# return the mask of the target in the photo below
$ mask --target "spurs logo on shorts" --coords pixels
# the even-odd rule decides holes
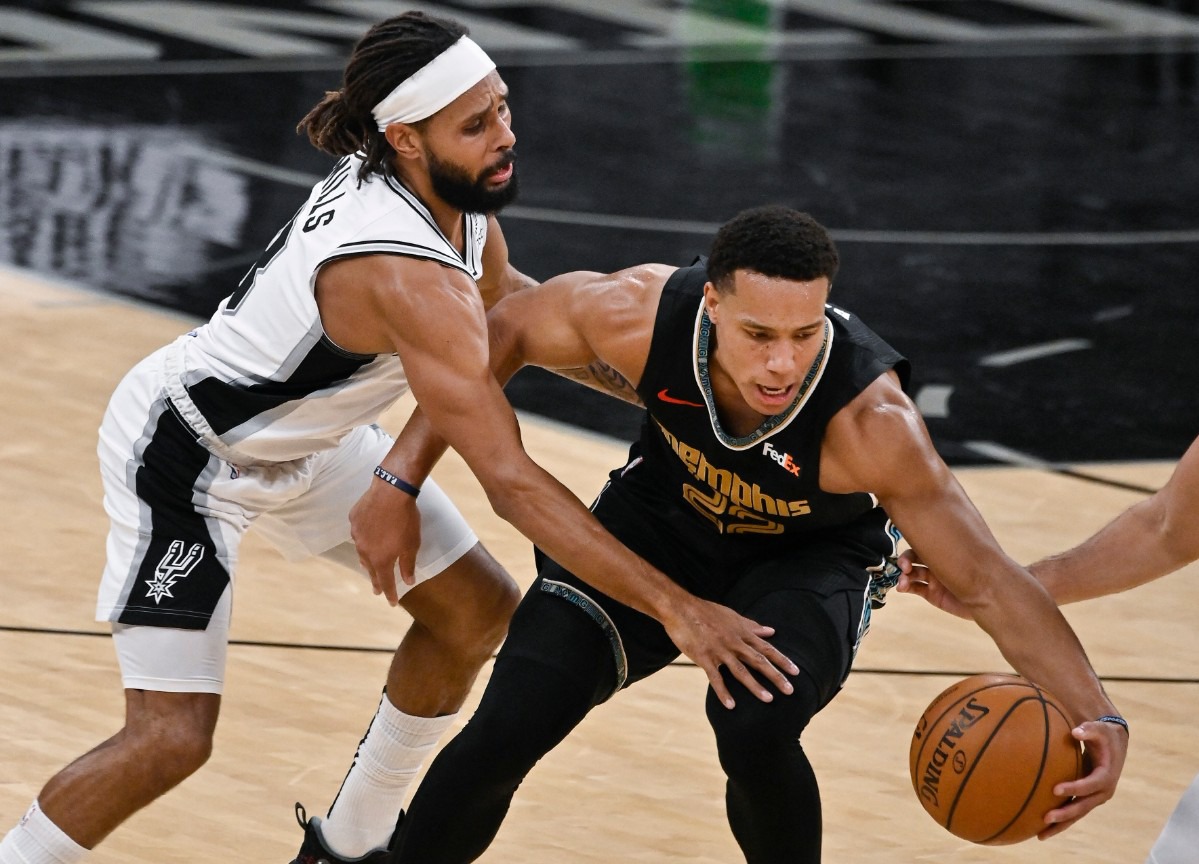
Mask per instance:
[[[153,578],[145,581],[148,586],[147,596],[153,598],[157,605],[163,597],[174,597],[170,590],[179,579],[187,577],[203,557],[204,549],[200,543],[194,543],[184,553],[184,541],[175,540],[156,567]]]

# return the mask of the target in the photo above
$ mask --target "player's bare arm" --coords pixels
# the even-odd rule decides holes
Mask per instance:
[[[562,274],[496,308],[489,315],[493,369],[500,380],[505,381],[524,365],[534,365],[555,371],[603,366],[632,390],[644,371],[662,286],[674,268],[663,265],[644,265],[610,274],[600,274],[583,271]]]
[[[419,512],[410,501],[395,500],[395,496],[386,493],[365,496],[351,511],[351,521],[360,554],[375,561],[372,571],[380,574],[379,581],[372,578],[376,594],[384,594],[394,606],[397,594],[394,580],[385,575],[397,571],[404,582],[414,584],[415,577],[416,540],[419,536]],[[418,404],[382,464],[384,468],[418,487],[423,484],[446,449],[446,441],[435,433]],[[507,260],[507,247],[495,218],[490,216],[488,241],[484,251],[484,277],[477,282],[486,308],[513,293],[535,287],[538,282],[516,270]],[[596,359],[587,365],[555,371],[608,394],[640,405],[640,398],[633,387],[623,375],[602,360]],[[375,493],[385,490],[372,487]]]
[[[419,536],[419,512],[412,502],[399,499],[380,484],[374,484],[350,513],[353,533],[365,567],[371,572],[375,594],[384,594],[393,606],[397,601],[397,590],[391,573],[398,571],[401,580],[409,584],[415,581],[416,540]],[[391,473],[418,487],[423,484],[446,449],[446,440],[434,432],[419,404],[408,420],[382,465]],[[507,261],[507,248],[493,216],[484,257],[484,278],[477,282],[486,308],[488,295],[497,301],[517,292],[536,287],[536,282],[515,270]],[[517,332],[524,316],[530,316],[544,300],[544,296],[561,292],[566,281],[572,285],[602,278],[601,273],[570,273],[553,280],[556,287],[548,292],[539,292],[533,298],[507,302],[498,320],[509,322],[511,332]],[[626,390],[630,401],[640,401],[634,389],[620,373],[601,360],[595,359],[570,371],[594,386],[600,381],[607,382],[605,390],[615,396]],[[512,346],[500,346],[493,340],[493,366],[503,385],[518,367],[497,359],[502,355],[511,355]],[[581,356],[593,356],[585,350]]]
[[[483,275],[476,283],[485,309],[490,309],[507,295],[538,285],[537,281],[516,269],[509,261],[506,241],[496,217],[488,216],[488,239],[483,251]],[[447,446],[444,440],[432,433],[418,404],[409,421],[399,435],[393,448],[393,454],[406,453],[406,459],[385,460],[385,467],[419,486],[427,477]],[[404,547],[409,549],[414,559],[415,551],[411,547]]]
[[[495,217],[491,215],[489,219],[488,239],[484,252],[484,273],[478,284],[487,311],[509,294],[538,285],[536,280],[517,270],[509,263],[506,241]],[[557,374],[604,393],[637,405],[643,404],[635,389],[621,373],[603,361],[597,360],[587,365],[573,368],[554,369]]]
[[[1034,563],[1030,568],[1060,604],[1124,591],[1166,575],[1199,558],[1199,478],[1199,442],[1198,438],[1184,454],[1165,486],[1147,499],[1127,509],[1092,537],[1074,548]]]
[[[1030,565],[1029,570],[1046,588],[1057,603],[1069,603],[1125,591],[1170,573],[1199,558],[1199,533],[1193,529],[1199,518],[1199,442],[1198,438],[1185,453],[1165,486],[1145,500],[1127,509],[1094,535],[1077,546]],[[898,586],[901,591],[918,594],[939,608],[968,619],[969,612],[913,550],[908,550],[900,561],[905,573]]]
[[[429,262],[406,259],[396,262],[364,260],[375,278],[366,281],[366,298],[358,310],[371,320],[348,350],[379,349],[371,340],[383,334],[403,362],[412,391],[433,429],[457,450],[480,481],[495,511],[558,561],[616,599],[662,621],[680,649],[705,669],[721,701],[731,706],[732,700],[718,669],[724,665],[758,697],[768,702],[774,696],[754,677],[756,672],[784,693],[792,688],[777,666],[794,673],[794,666],[764,639],[773,632],[722,607],[696,599],[614,539],[573,494],[530,459],[521,446],[517,421],[490,367],[487,322],[475,283],[463,274]],[[372,579],[385,584],[391,573],[372,571]],[[513,302],[537,289],[509,295]],[[396,494],[389,486],[378,491]]]
[[[508,359],[493,364],[501,381],[505,381],[522,365],[541,366],[599,391],[637,405],[643,404],[634,387],[643,370],[662,284],[673,268],[660,265],[642,265],[609,275],[580,271],[563,274],[548,281],[538,290],[489,316],[494,356]],[[525,354],[538,355],[538,360],[525,359]],[[566,327],[551,332],[544,327]]]
[[[363,565],[371,574],[375,594],[383,594],[393,606],[399,601],[397,587],[391,574],[398,572],[401,580],[410,585],[415,584],[415,561],[419,543],[420,515],[412,499],[391,494],[380,484],[373,484],[350,512],[351,529]],[[373,265],[404,269],[405,259],[395,257],[368,259],[350,259],[327,266],[318,279],[318,288],[327,329],[336,327],[341,340],[357,340],[363,336],[359,325],[371,322],[351,307],[367,297]],[[418,405],[381,466],[419,488],[447,447],[443,438],[433,434]],[[489,216],[487,241],[482,252],[483,274],[476,284],[485,308],[489,308],[507,295],[538,284],[509,263],[506,239],[495,216]],[[384,334],[370,333],[371,345],[387,344]],[[351,321],[354,326],[342,329],[338,322]]]
[[[893,373],[884,374],[833,418],[828,427],[821,467],[823,487],[834,492],[873,491],[900,530],[994,641],[1016,671],[1057,695],[1088,747],[1094,769],[1083,779],[1059,787],[1059,794],[1076,796],[1073,802],[1048,814],[1056,825],[1041,836],[1052,834],[1112,797],[1124,762],[1128,743],[1125,731],[1115,724],[1094,722],[1100,717],[1117,713],[1090,665],[1080,643],[1042,585],[1003,552],[978,511],[935,450],[914,404],[901,390]]]

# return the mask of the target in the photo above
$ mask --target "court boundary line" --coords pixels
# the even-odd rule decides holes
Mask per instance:
[[[959,466],[984,468],[993,467],[1018,467],[1059,475],[1086,482],[1149,495],[1155,494],[1161,490],[1157,488],[1089,473],[1067,464],[1045,460],[1033,455],[989,441],[947,441],[993,461],[993,465]],[[1122,460],[1120,464],[1143,463],[1162,461],[1174,462],[1178,460],[1147,460]]]
[[[395,648],[376,646],[362,646],[245,639],[229,639],[229,646],[272,649],[370,654],[394,654]],[[963,678],[995,670],[952,670],[946,669],[912,670],[888,669],[877,667],[854,667],[849,674],[864,675],[918,677],[946,677]],[[0,633],[54,636],[111,637],[109,632],[98,630],[78,630],[63,628],[32,627],[19,625],[0,625]],[[1107,675],[1096,674],[1101,681],[1125,683],[1199,684],[1199,678],[1180,678],[1147,676]],[[694,661],[682,659],[669,662],[670,667],[700,669]]]

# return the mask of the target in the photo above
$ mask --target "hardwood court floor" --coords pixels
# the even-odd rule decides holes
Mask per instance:
[[[0,382],[0,652],[6,669],[0,680],[0,830],[8,830],[51,772],[118,729],[123,705],[115,657],[92,613],[106,530],[94,454],[96,429],[110,390],[133,361],[192,325],[189,320],[8,271],[0,273],[0,336],[7,347]],[[1008,668],[986,637],[973,625],[934,612],[916,598],[895,596],[876,621],[843,694],[813,722],[804,739],[823,789],[826,862],[922,862],[1140,862],[1199,762],[1189,743],[1199,709],[1196,567],[1134,592],[1066,608],[1114,700],[1133,724],[1130,758],[1116,799],[1058,839],[995,849],[970,846],[943,832],[921,811],[906,776],[910,729],[926,703],[960,674]],[[286,862],[301,837],[290,812],[297,799],[319,814],[328,805],[370,715],[393,647],[408,621],[370,593],[365,582],[328,564],[289,564],[250,534],[240,572],[223,715],[210,765],[116,832],[89,860],[101,864],[157,864],[219,860]],[[704,678],[694,667],[677,664],[600,708],[530,775],[486,861],[555,864],[562,862],[732,862],[741,860],[724,822],[721,778],[702,710]],[[1023,562],[1075,543],[1141,496],[1137,493],[1039,470],[986,468],[957,473],[1009,552]],[[588,501],[624,454],[624,446],[524,417],[524,437],[533,456]],[[532,579],[530,545],[491,514],[477,485],[457,458],[448,458],[436,473],[493,552],[524,585]],[[1169,475],[1170,463],[1083,466],[1087,472],[1155,488]],[[400,405],[387,421],[398,426],[408,405]]]

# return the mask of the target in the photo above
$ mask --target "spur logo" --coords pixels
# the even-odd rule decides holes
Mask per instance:
[[[153,599],[159,605],[163,597],[174,598],[171,590],[179,579],[187,577],[204,556],[204,547],[198,543],[193,543],[185,550],[184,541],[174,540],[166,553],[156,566],[153,578],[145,581],[148,586],[146,596]]]

